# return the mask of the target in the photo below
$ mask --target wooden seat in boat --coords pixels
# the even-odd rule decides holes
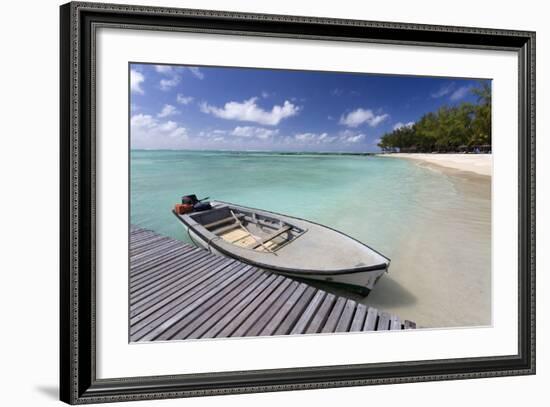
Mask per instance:
[[[285,225],[277,230],[273,233],[255,242],[249,246],[248,247],[252,249],[255,249],[268,242],[272,240],[286,232],[292,229],[292,227],[288,225]]]

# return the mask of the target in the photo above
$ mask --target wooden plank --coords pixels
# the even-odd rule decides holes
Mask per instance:
[[[174,240],[170,238],[165,236],[158,235],[154,235],[151,239],[147,239],[144,241],[139,241],[131,240],[130,243],[130,253],[134,253],[139,249],[154,245],[164,241],[167,241]]]
[[[299,282],[295,281],[291,281],[289,286],[285,290],[279,297],[254,324],[246,333],[245,336],[259,336],[262,331],[270,322],[273,318],[286,303],[288,300],[296,290],[300,284]]]
[[[272,292],[276,290],[282,282],[289,279],[282,276],[278,276],[275,280],[246,307],[219,332],[215,337],[228,337],[232,336],[233,332],[238,329],[241,324],[259,307]]]
[[[132,297],[136,297],[156,284],[160,284],[168,279],[172,277],[185,275],[190,272],[194,265],[200,262],[207,262],[212,260],[209,256],[199,253],[190,253],[184,257],[181,258],[177,261],[170,262],[160,267],[156,267],[151,270],[151,275],[146,278],[134,282],[131,277],[130,292]]]
[[[152,251],[138,256],[134,258],[130,258],[130,264],[133,269],[135,274],[138,274],[140,270],[148,268],[153,264],[158,264],[162,263],[166,261],[170,258],[177,256],[180,251],[184,250],[183,246],[178,243],[173,243],[164,247],[158,248]]]
[[[317,291],[315,288],[308,285],[305,290],[296,303],[292,306],[290,310],[276,329],[273,335],[286,335],[290,333],[313,297]]]
[[[130,288],[132,295],[134,295],[145,289],[149,288],[156,282],[168,278],[172,275],[186,273],[187,270],[198,261],[208,260],[212,260],[212,258],[208,253],[192,251],[190,252],[184,253],[179,257],[162,265],[151,268],[146,275],[137,277],[131,275]]]
[[[184,296],[174,296],[154,313],[140,320],[131,327],[135,329],[136,338],[140,340],[151,340],[161,332],[162,332],[178,320],[183,312],[189,307],[193,307],[193,304],[197,301],[202,301],[236,278],[243,272],[248,270],[250,266],[243,267],[237,263],[237,265],[229,266],[230,272],[226,275],[219,273],[215,274],[212,278],[206,281],[197,289],[191,290]]]
[[[196,301],[186,310],[180,311],[180,319],[154,339],[160,340],[169,340],[181,335],[181,332],[187,329],[191,332],[197,325],[192,325],[199,317],[214,313],[223,306],[224,302],[232,299],[235,294],[235,289],[258,276],[260,272],[253,272],[252,274],[244,273],[233,281],[214,294],[202,297]],[[187,334],[183,333],[184,337]]]
[[[169,261],[178,257],[178,255],[182,255],[186,253],[195,252],[202,252],[209,253],[203,249],[199,249],[190,245],[184,245],[180,247],[179,252],[178,252],[176,247],[174,247],[175,251],[174,250],[175,255],[165,260]],[[157,264],[146,265],[142,267],[136,262],[131,262],[130,260],[130,265],[133,277],[137,280],[140,273],[141,275],[141,269],[146,271],[155,266]],[[162,259],[162,252],[158,252],[159,256],[155,256],[155,259]],[[150,256],[149,260],[153,260],[154,258]],[[165,253],[169,252],[166,249]],[[145,260],[144,258],[140,260]],[[161,264],[160,261],[158,264]]]
[[[299,334],[304,333],[308,326],[310,321],[320,305],[326,296],[326,292],[318,290],[312,299],[309,303],[307,307],[294,326],[289,334]]]
[[[137,330],[159,318],[180,305],[207,289],[211,285],[226,277],[224,271],[229,272],[237,268],[242,265],[228,262],[221,264],[217,267],[211,270],[203,276],[192,283],[173,291],[170,295],[161,301],[138,312],[140,310],[131,309],[130,318],[130,325]]]
[[[170,240],[170,238],[159,235],[153,235],[152,238],[148,239],[138,240],[133,240],[133,238],[130,242],[130,252],[134,252],[138,249],[163,241]]]
[[[304,293],[308,286],[303,283],[298,283],[297,287],[277,311],[258,335],[260,336],[273,335],[274,333],[281,324],[292,308]]]
[[[224,306],[214,313],[206,313],[195,321],[196,329],[192,326],[185,330],[178,333],[173,339],[195,339],[199,338],[236,307],[245,298],[249,297],[258,290],[260,286],[271,274],[259,270],[259,277],[251,281],[251,284],[239,287],[242,291],[235,290],[236,294],[229,302],[225,303],[220,301]]]
[[[363,304],[358,303],[357,306],[349,331],[352,332],[362,331],[367,313],[367,307]]]
[[[239,301],[226,315],[209,328],[201,337],[204,338],[212,338],[217,336],[223,328],[224,328],[259,295],[270,286],[278,277],[274,274],[269,274],[268,276],[255,291],[249,295],[249,293],[244,292],[238,297]]]
[[[159,235],[154,232],[146,230],[140,230],[138,231],[134,231],[130,232],[130,241],[140,241],[144,239],[148,239]]]
[[[390,319],[390,330],[401,330],[402,328],[401,321],[396,315],[392,315]]]
[[[146,335],[142,336],[140,340],[149,341],[159,338],[165,331],[179,323],[188,315],[193,315],[192,313],[211,298],[214,297],[235,281],[242,277],[246,272],[250,270],[253,266],[247,266],[233,272],[232,274],[218,281],[216,285],[212,286],[209,290],[205,291],[201,294],[183,304],[178,307],[177,312],[173,313],[163,320],[162,324],[149,331]],[[182,322],[183,327],[186,322]]]
[[[338,297],[336,302],[334,306],[321,331],[323,333],[331,333],[335,331],[336,327],[344,309],[347,300],[343,297]]]
[[[348,299],[345,304],[344,309],[341,315],[336,327],[335,332],[349,332],[351,323],[355,312],[356,306],[358,305],[354,300]]]
[[[363,326],[363,331],[374,331],[376,328],[376,324],[378,316],[378,311],[376,308],[370,307],[368,309],[364,327]]]
[[[388,313],[384,311],[380,312],[376,329],[378,331],[389,330],[390,324],[391,315]]]
[[[284,296],[286,291],[290,291],[290,286],[294,281],[290,279],[285,279],[260,305],[250,315],[231,335],[232,337],[251,336],[256,336],[259,331],[265,326],[269,317],[268,312],[273,309],[276,313],[277,308],[276,304],[279,299]]]
[[[199,259],[210,258],[210,256],[206,252],[191,250],[193,251],[184,252],[179,256],[161,265],[154,266],[147,270],[147,272],[137,276],[132,273],[130,269],[130,288],[132,293],[136,292],[151,285],[155,281],[162,278],[171,273],[176,269],[184,269],[195,262]]]
[[[165,239],[158,240],[151,243],[147,242],[139,246],[135,247],[131,247],[129,253],[130,259],[133,260],[138,258],[138,256],[144,256],[160,248],[166,249],[168,243],[171,243],[169,239],[165,238]],[[181,248],[187,247],[180,243],[176,243],[183,247]]]
[[[131,325],[140,320],[148,314],[153,312],[167,304],[172,300],[187,294],[191,290],[197,290],[212,281],[222,276],[225,268],[229,267],[231,268],[239,266],[240,264],[229,259],[220,258],[221,262],[215,264],[211,267],[207,264],[199,265],[200,273],[191,275],[188,279],[186,278],[181,282],[165,288],[160,299],[156,300],[154,298],[150,299],[146,297],[141,300],[139,304],[132,304],[130,311]],[[136,317],[142,313],[141,317]]]
[[[132,275],[137,276],[145,272],[152,267],[164,264],[180,256],[183,249],[180,247],[175,247],[175,248],[165,252],[166,253],[161,253],[153,258],[147,258],[140,261],[139,264],[130,264],[132,271]]]
[[[153,270],[156,270],[161,273],[163,269],[175,263],[179,263],[182,261],[182,257],[188,253],[192,253],[193,251],[196,253],[206,253],[208,252],[195,250],[189,251],[180,250],[182,251],[169,254],[164,258],[160,258],[155,261],[141,267],[136,267],[130,264],[130,273],[132,277],[132,280],[135,284],[143,279],[149,279],[153,273]]]
[[[214,268],[227,261],[227,259],[222,258],[215,260],[208,258],[206,258],[201,261],[198,261],[187,269],[185,274],[176,274],[171,281],[161,283],[161,284],[148,290],[140,292],[140,296],[132,297],[130,302],[132,309],[136,311],[142,308],[149,307],[160,301],[179,289],[191,284],[202,277],[205,273]]]
[[[184,247],[183,243],[172,239],[167,240],[163,240],[159,242],[153,243],[149,242],[144,246],[141,246],[147,248],[139,253],[133,253],[130,247],[130,261],[135,264],[139,261],[138,260],[153,256],[153,254],[161,254],[164,250],[168,250],[172,248],[179,247]]]
[[[416,323],[409,320],[405,320],[404,323],[404,329],[416,329]]]
[[[309,334],[312,333],[319,333],[322,328],[323,327],[336,300],[336,296],[330,293],[325,296],[325,297],[322,303],[313,316],[313,317],[307,327],[305,333]]]
[[[157,257],[162,257],[164,253],[177,249],[184,250],[184,246],[179,243],[169,242],[163,242],[157,246],[144,250],[137,254],[130,253],[129,262],[130,260],[130,265],[135,266],[149,259],[153,259]]]
[[[141,291],[149,289],[155,285],[183,275],[187,275],[195,264],[199,262],[204,262],[213,261],[212,257],[205,253],[196,252],[189,252],[169,263],[160,267],[156,267],[149,270],[149,275],[145,278],[135,279],[130,276],[130,287],[131,295],[134,296],[138,295]]]

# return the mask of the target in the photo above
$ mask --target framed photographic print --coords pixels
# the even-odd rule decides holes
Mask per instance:
[[[518,31],[87,3],[74,3],[61,6],[61,400],[71,404],[531,374],[535,370],[535,33]]]

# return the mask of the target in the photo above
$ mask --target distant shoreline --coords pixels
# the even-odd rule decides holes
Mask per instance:
[[[412,153],[393,153],[389,154],[377,154],[378,157],[403,158],[434,165],[450,169],[469,172],[488,177],[492,176],[492,154],[434,154]]]
[[[204,149],[206,150],[188,149],[147,149],[131,148],[130,152],[154,151],[171,152],[200,152],[207,153],[211,152],[222,153],[239,153],[252,154],[259,153],[263,154],[286,155],[333,155],[340,156],[344,155],[349,156],[375,156],[380,153],[374,152],[335,152],[327,151],[329,152],[306,151],[290,151],[268,150],[218,150],[214,149],[212,150]]]
[[[182,152],[205,153],[246,154],[268,154],[286,156],[323,156],[327,157],[350,156],[376,157],[387,158],[403,158],[451,170],[468,172],[483,176],[492,176],[492,155],[483,153],[477,154],[451,153],[388,153],[366,152],[334,152],[280,151],[244,150],[216,150],[168,149],[131,149],[130,152]]]

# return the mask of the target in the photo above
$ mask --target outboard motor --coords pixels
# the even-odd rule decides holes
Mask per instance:
[[[208,199],[210,198],[208,197],[198,200],[195,194],[190,194],[192,195],[186,195],[182,197],[182,205],[188,205],[191,209],[191,211],[204,211],[212,208],[211,204],[208,202],[202,202]]]
[[[183,204],[187,204],[194,205],[199,202],[195,194],[191,194],[193,195],[186,195],[181,198],[181,203]]]
[[[202,202],[198,201],[193,207],[193,210],[196,211],[203,211],[207,210],[212,209],[210,202]]]

